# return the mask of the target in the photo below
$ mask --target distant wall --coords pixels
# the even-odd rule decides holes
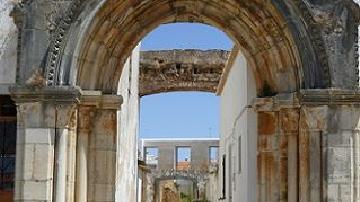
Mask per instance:
[[[116,182],[116,193],[115,197],[116,201],[136,201],[137,195],[136,188],[137,190],[138,170],[137,162],[138,146],[139,120],[139,91],[138,93],[139,85],[139,46],[134,49],[134,50],[130,58],[128,58],[124,67],[118,87],[118,94],[123,95],[123,103],[121,109],[118,113],[117,155],[117,165],[116,167],[117,171]]]
[[[0,0],[0,94],[7,94],[8,90],[7,89],[7,85],[15,83],[16,79],[17,50],[17,39],[18,35],[17,32],[17,28],[10,16],[11,11],[16,0]]]
[[[226,200],[235,202],[242,201],[256,201],[256,154],[257,148],[256,139],[256,117],[255,112],[247,107],[256,95],[256,88],[253,73],[247,65],[245,57],[239,52],[231,68],[221,95],[220,104],[220,160],[222,159],[222,155],[226,155]],[[221,162],[219,162],[219,181],[220,185],[219,190],[220,197],[222,197],[221,192],[223,179],[222,181],[223,172]]]
[[[158,165],[157,169],[162,170],[168,170],[176,168],[176,158],[177,154],[176,153],[177,147],[187,147],[191,148],[191,169],[201,171],[207,170],[209,166],[210,154],[210,147],[219,147],[219,140],[216,138],[203,139],[199,138],[200,139],[186,139],[182,140],[176,139],[166,139],[168,140],[160,139],[142,139],[142,148],[145,155],[145,148],[155,147],[159,149],[158,160]]]

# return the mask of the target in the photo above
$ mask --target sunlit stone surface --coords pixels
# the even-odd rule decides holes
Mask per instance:
[[[140,199],[138,185],[138,118],[140,96],[169,91],[201,91],[216,92],[221,98],[221,129],[218,177],[219,187],[215,198],[225,201],[295,201],[303,202],[334,201],[360,201],[359,148],[360,95],[359,90],[359,30],[360,12],[359,5],[350,0],[237,1],[233,0],[222,1],[216,0],[199,1],[167,0],[120,1],[102,0],[30,0],[18,1],[0,0],[0,95],[10,95],[16,106],[6,106],[17,112],[17,128],[15,201],[125,201],[134,202]],[[236,45],[232,51],[183,51],[176,50],[140,53],[138,45],[142,38],[161,23],[192,22],[206,23],[225,31]],[[1,115],[0,119],[7,119],[6,115]]]

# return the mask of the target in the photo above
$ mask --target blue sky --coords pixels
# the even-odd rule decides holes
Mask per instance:
[[[141,50],[154,50],[177,49],[200,49],[204,50],[211,49],[222,49],[229,50],[233,47],[233,43],[228,37],[225,33],[216,28],[212,27],[208,25],[196,23],[173,23],[171,24],[165,24],[160,26],[156,29],[151,32],[142,40],[141,45]]]
[[[213,94],[209,93],[193,92],[177,92],[173,93],[164,93],[141,97],[140,112],[140,138],[169,138],[173,137],[177,138],[218,137],[219,125],[219,98]],[[230,50],[233,45],[232,41],[228,38],[226,34],[219,30],[210,26],[196,23],[178,23],[162,25],[148,34],[143,40],[141,44],[141,50],[148,50],[183,49],[200,49],[204,50],[211,49],[223,49]]]

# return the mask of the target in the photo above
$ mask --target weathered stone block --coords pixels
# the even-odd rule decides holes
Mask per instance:
[[[277,117],[275,112],[261,112],[259,113],[258,114],[258,131],[259,135],[274,135],[275,132],[277,128],[276,126],[277,122]]]
[[[350,148],[342,147],[331,147],[326,150],[327,158],[327,172],[328,178],[327,176],[328,183],[340,183],[349,184],[351,181],[352,166],[351,161],[351,150]]]
[[[281,121],[281,127],[283,131],[283,133],[288,133],[297,132],[299,127],[299,114],[298,110],[290,109],[292,110],[283,110],[280,112],[280,116],[279,118]]]
[[[340,132],[337,130],[352,130],[359,127],[357,127],[359,123],[360,119],[360,113],[359,109],[353,107],[353,106],[344,105],[336,108],[334,107],[329,108],[328,122],[328,131],[331,133],[335,133]]]
[[[33,144],[27,144],[23,145],[18,145],[24,147],[23,160],[23,167],[21,168],[27,168],[22,170],[23,171],[22,175],[22,180],[31,180],[33,179],[34,167],[35,149],[35,145]]]
[[[340,188],[339,199],[341,199],[341,201],[352,201],[350,200],[354,197],[352,197],[352,191],[353,193],[352,186],[349,184],[339,184]]]
[[[107,164],[107,151],[97,151],[95,155],[96,164],[94,176],[88,176],[95,179],[94,183],[97,184],[106,184],[107,182],[107,175],[109,174],[111,174],[106,172],[108,166],[111,166]],[[113,166],[115,166],[113,161]]]
[[[52,189],[51,182],[49,181],[27,181],[25,182],[20,182],[22,187],[23,187],[23,195],[21,199],[25,201],[52,201],[52,195],[51,191]]]
[[[95,184],[95,201],[107,202],[111,202],[115,201],[115,187],[113,185],[105,184]]]
[[[350,149],[352,146],[353,148],[353,131],[346,131],[342,130],[344,131],[339,131],[339,133],[333,134],[327,134],[326,137],[326,143],[328,147],[344,147]]]
[[[55,131],[55,129],[45,128],[26,128],[25,131],[25,142],[28,144],[43,144],[54,145]]]
[[[327,187],[327,194],[326,192],[327,197],[327,201],[332,202],[337,202],[339,198],[339,184],[328,184]]]
[[[33,179],[37,181],[44,181],[51,180],[53,177],[53,171],[54,161],[53,163],[54,155],[54,147],[52,146],[39,144],[35,144],[34,149],[34,153],[33,170],[34,168],[33,175]]]

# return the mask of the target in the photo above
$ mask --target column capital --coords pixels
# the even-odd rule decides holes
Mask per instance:
[[[78,88],[70,86],[61,86],[45,87],[41,89],[34,89],[29,87],[23,86],[11,86],[10,89],[12,99],[16,102],[18,111],[18,119],[23,123],[23,127],[38,128],[65,128],[69,127],[70,120],[72,116],[75,111],[76,107],[79,102],[80,91]]]
[[[81,93],[80,104],[84,106],[94,106],[99,109],[109,109],[120,110],[123,102],[123,99],[121,95],[108,94],[104,94],[103,95],[101,91],[82,91]]]

